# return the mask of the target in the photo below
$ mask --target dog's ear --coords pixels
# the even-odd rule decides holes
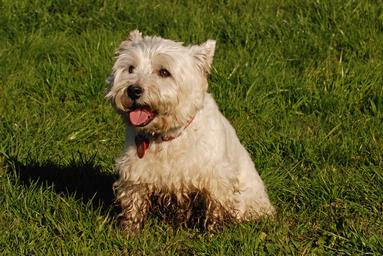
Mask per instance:
[[[200,45],[195,45],[190,48],[193,56],[195,59],[198,66],[201,70],[207,74],[210,73],[212,63],[215,49],[216,41],[214,40],[209,40],[204,43]]]
[[[134,30],[130,32],[127,40],[130,42],[137,42],[142,40],[142,34],[139,30],[135,29],[137,30]]]
[[[109,75],[106,80],[106,83],[110,85],[113,85],[114,79],[114,74],[113,73]]]
[[[131,31],[128,36],[127,40],[122,42],[117,50],[117,52],[115,53],[119,54],[125,50],[129,47],[134,43],[136,43],[142,40],[142,34],[138,29]]]

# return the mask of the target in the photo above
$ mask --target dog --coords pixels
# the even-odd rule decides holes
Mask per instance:
[[[268,197],[264,184],[256,170],[249,154],[241,144],[234,129],[218,108],[211,94],[208,93],[208,78],[211,68],[216,42],[211,39],[202,44],[185,46],[181,43],[155,36],[144,36],[137,30],[130,32],[127,40],[122,42],[116,52],[116,60],[108,81],[110,85],[106,94],[115,109],[121,116],[126,126],[125,148],[123,153],[116,161],[115,167],[119,173],[119,178],[113,185],[117,201],[121,207],[120,222],[124,230],[131,233],[141,230],[149,214],[156,214],[177,225],[214,230],[228,222],[240,222],[258,219],[263,216],[273,216],[275,210]]]

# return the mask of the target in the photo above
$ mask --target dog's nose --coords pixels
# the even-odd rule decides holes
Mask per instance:
[[[140,98],[142,95],[144,91],[145,90],[141,87],[137,85],[130,85],[127,89],[127,93],[130,98],[134,100]]]

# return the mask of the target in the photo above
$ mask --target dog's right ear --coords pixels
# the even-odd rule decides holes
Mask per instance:
[[[133,42],[137,42],[142,40],[142,34],[139,30],[135,29],[137,30],[134,30],[130,32],[128,37],[128,41]]]
[[[134,43],[136,43],[142,40],[142,34],[138,29],[131,31],[128,36],[127,40],[122,42],[117,50],[117,54],[119,54],[125,50],[129,47]]]
[[[110,74],[108,77],[107,76],[106,83],[110,85],[111,87],[113,85],[114,81],[114,74]]]

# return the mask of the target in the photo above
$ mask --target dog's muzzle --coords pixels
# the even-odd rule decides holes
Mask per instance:
[[[127,89],[126,91],[128,96],[133,100],[135,100],[141,97],[144,92],[144,90],[141,86],[137,85],[130,85]]]

